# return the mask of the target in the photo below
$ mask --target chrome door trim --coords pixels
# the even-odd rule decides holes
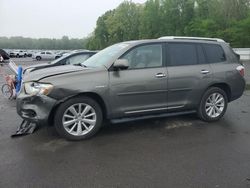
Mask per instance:
[[[208,70],[201,70],[201,74],[207,74],[211,72]]]
[[[153,91],[148,91],[138,92],[134,92],[120,93],[116,94],[119,96],[135,95],[139,95],[143,94],[147,95],[145,94],[159,93],[165,92],[165,93],[169,91],[167,90],[155,90]]]
[[[150,112],[164,110],[168,110],[180,108],[184,107],[184,105],[180,106],[176,106],[170,107],[160,108],[150,109],[142,110],[128,111],[124,113],[126,114],[132,114],[146,112]]]

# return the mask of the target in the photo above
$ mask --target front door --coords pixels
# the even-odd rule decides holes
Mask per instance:
[[[46,59],[53,59],[53,56],[51,52],[46,52]]]
[[[110,102],[112,109],[113,115],[117,116],[145,114],[146,113],[158,112],[166,110],[167,104],[167,70],[165,66],[163,54],[163,45],[160,43],[153,44],[141,45],[130,50],[119,59],[127,59],[129,63],[129,68],[125,70],[111,71],[109,72],[110,78]]]

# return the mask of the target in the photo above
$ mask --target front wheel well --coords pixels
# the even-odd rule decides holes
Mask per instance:
[[[104,101],[101,96],[95,93],[89,92],[85,92],[87,93],[81,93],[74,96],[75,97],[82,96],[86,96],[93,99],[94,100],[99,104],[102,110],[103,116],[103,118],[106,118],[107,116],[107,108]]]
[[[215,87],[222,89],[226,94],[228,99],[228,102],[232,101],[231,100],[231,89],[229,85],[225,83],[217,83],[212,85],[208,88]]]
[[[80,97],[83,96],[88,97],[96,101],[100,106],[102,110],[104,120],[105,119],[107,118],[107,108],[104,102],[104,101],[98,94],[90,92],[85,92],[87,93],[81,93],[65,98],[61,100],[55,105],[51,111],[51,112],[48,119],[48,123],[49,125],[53,125],[54,116],[57,109],[60,105],[62,103],[68,100],[76,97]]]

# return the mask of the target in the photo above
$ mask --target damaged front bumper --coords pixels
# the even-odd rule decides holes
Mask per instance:
[[[40,124],[47,123],[50,114],[57,101],[56,100],[44,95],[33,95],[35,96],[28,95],[22,92],[18,95],[17,100],[17,113],[25,120],[34,123]]]

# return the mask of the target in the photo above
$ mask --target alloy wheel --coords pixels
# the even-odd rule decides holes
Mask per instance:
[[[212,93],[207,99],[205,105],[205,110],[207,115],[212,118],[215,118],[221,115],[224,109],[225,105],[225,100],[222,94],[218,93]]]
[[[93,107],[87,104],[83,103],[78,103],[73,105],[72,105],[66,109],[66,110],[63,115],[62,122],[64,129],[70,134],[76,136],[81,136],[86,134],[90,132],[94,127],[96,125],[97,117],[96,113]]]

